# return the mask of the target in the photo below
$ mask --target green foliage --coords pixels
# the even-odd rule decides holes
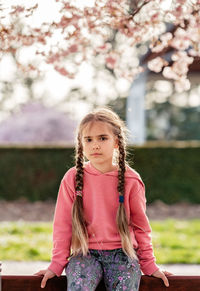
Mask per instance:
[[[200,239],[200,220],[180,221],[182,220],[167,220],[163,221],[150,221],[152,227],[154,252],[157,259],[157,264],[182,263],[195,263],[200,264],[200,247],[199,243]],[[52,240],[52,223],[9,222],[1,222],[0,227],[1,260],[32,261],[40,260],[41,261],[49,261],[51,256]]]
[[[158,141],[163,139],[168,140],[200,140],[199,114],[200,110],[200,106],[186,107],[176,106],[173,102],[175,98],[173,94],[169,93],[167,101],[163,102],[155,101],[151,101],[152,96],[162,96],[162,92],[158,93],[154,86],[155,86],[155,80],[149,83],[151,84],[147,84],[148,87],[146,99],[150,105],[150,108],[145,110],[146,120],[145,118],[146,126],[146,135],[148,141],[152,140],[156,140]],[[107,105],[119,115],[122,120],[126,121],[127,101],[127,97],[119,97],[115,99],[108,102]],[[197,89],[198,85],[197,83],[192,90]],[[167,124],[163,127],[163,120],[165,124]],[[147,95],[149,91],[150,95]],[[162,120],[160,124],[159,120]],[[189,101],[189,95],[188,98]]]
[[[184,107],[176,106],[169,101],[171,100],[161,103],[153,102],[150,109],[146,111],[147,138],[147,140],[158,140],[164,137],[166,141],[167,140],[199,140],[200,138],[199,116],[200,106],[190,107]],[[162,119],[166,122],[166,126],[163,128],[159,123],[158,119]]]
[[[55,148],[0,148],[0,199],[11,200],[22,198],[26,198],[31,201],[54,199],[56,199],[60,182],[66,171],[73,166],[74,154],[74,148]]]
[[[200,203],[200,197],[199,193],[200,183],[199,175],[200,171],[200,165],[198,158],[200,155],[200,147],[192,148],[187,147],[183,148],[173,147],[136,147],[134,148],[129,148],[129,164],[139,172],[145,184],[146,188],[147,203],[150,203],[156,200],[161,200],[167,204],[173,204],[181,201],[193,203]]]
[[[74,148],[65,148],[54,147],[50,148],[0,148],[0,199],[11,200],[15,200],[21,198],[25,198],[31,201],[56,199],[60,182],[66,171],[74,165]],[[145,147],[128,147],[129,153],[128,158],[129,164],[139,172],[145,184],[146,188],[147,204],[157,200],[161,200],[168,204],[172,204],[181,201],[193,203],[200,203],[200,197],[199,193],[200,183],[199,175],[200,171],[200,165],[198,158],[200,155],[200,147],[158,147]]]

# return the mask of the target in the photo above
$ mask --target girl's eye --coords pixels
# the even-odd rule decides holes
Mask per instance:
[[[106,139],[108,138],[104,137],[99,138],[104,141],[104,140],[108,140]]]
[[[104,137],[100,137],[100,140],[103,141],[107,140],[109,138]],[[87,137],[86,142],[91,142],[93,140],[90,138],[88,138]]]

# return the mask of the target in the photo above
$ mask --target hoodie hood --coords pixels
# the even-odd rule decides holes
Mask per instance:
[[[115,170],[104,173],[100,172],[99,170],[94,167],[90,161],[89,161],[85,163],[84,168],[84,169],[86,172],[95,176],[104,176],[102,175],[109,176],[118,176],[118,171],[117,169]],[[126,168],[125,177],[127,177],[141,179],[139,174],[133,169],[131,168],[127,165]]]

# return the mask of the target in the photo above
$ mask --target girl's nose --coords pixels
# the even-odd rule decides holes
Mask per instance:
[[[93,149],[100,149],[100,146],[99,145],[95,143],[93,146]]]

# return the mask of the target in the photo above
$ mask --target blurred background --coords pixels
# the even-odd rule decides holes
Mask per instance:
[[[74,78],[68,78],[49,65],[40,64],[36,54],[24,44],[16,54],[13,50],[1,52],[0,67],[0,259],[3,263],[3,274],[17,273],[22,274],[31,274],[47,265],[51,255],[52,237],[52,222],[56,198],[60,182],[66,171],[74,165],[74,150],[76,126],[87,112],[99,106],[109,106],[124,120],[130,132],[128,147],[128,163],[139,172],[146,186],[147,212],[153,231],[153,243],[158,265],[168,266],[168,270],[180,274],[188,274],[199,275],[200,253],[199,241],[200,215],[200,165],[199,161],[200,151],[200,64],[199,57],[194,57],[193,63],[189,66],[188,77],[190,84],[187,90],[176,90],[173,80],[167,79],[160,72],[156,73],[147,68],[147,62],[155,58],[155,54],[149,49],[149,42],[136,44],[132,49],[132,60],[137,68],[140,64],[144,70],[133,79],[118,78],[115,71],[95,58],[89,63],[83,62]],[[31,62],[41,69],[39,75],[34,71],[25,71],[18,69],[21,62],[25,65]],[[13,19],[18,31],[27,25],[25,19],[17,16]],[[49,1],[49,17],[57,17],[53,1]],[[39,24],[46,8],[41,5],[39,14],[34,21]],[[173,48],[168,48],[159,54],[166,58],[173,53]],[[110,41],[115,46],[120,44],[121,40],[114,33]],[[175,26],[167,26],[168,31],[172,31]],[[8,5],[3,7],[8,16]],[[22,263],[16,272],[17,262]],[[128,54],[130,47],[124,47]]]

